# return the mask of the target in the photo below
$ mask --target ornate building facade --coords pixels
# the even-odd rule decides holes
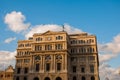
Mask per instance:
[[[16,59],[15,71],[14,80],[99,80],[99,73],[98,69],[99,67],[98,56],[97,43],[96,36],[92,35],[88,35],[87,33],[73,34],[68,34],[65,31],[57,32],[48,31],[44,33],[39,33],[35,34],[27,40],[20,40],[18,41],[18,45]]]
[[[14,70],[12,66],[11,65],[9,66],[8,67],[5,71],[0,71],[0,80],[13,80],[14,74]]]

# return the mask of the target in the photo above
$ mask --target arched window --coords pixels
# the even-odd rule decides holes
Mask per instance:
[[[50,55],[46,55],[45,57],[45,61],[46,59],[47,61],[51,59],[51,56]]]
[[[77,80],[75,75],[73,78],[73,80]]]
[[[95,80],[95,77],[93,76],[92,75],[91,80]]]
[[[37,56],[35,56],[35,60],[40,60],[41,59],[39,55]]]
[[[32,80],[40,80],[38,79],[40,78],[36,77]]]
[[[51,80],[49,79],[51,78],[47,77],[43,80]]]
[[[84,76],[83,75],[81,80],[86,80]]]
[[[62,59],[62,56],[60,55],[56,55],[56,59]]]
[[[57,77],[56,80],[63,80],[59,77]]]

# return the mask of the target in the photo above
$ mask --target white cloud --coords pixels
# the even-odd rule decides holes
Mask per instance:
[[[106,52],[115,53],[117,54],[120,53],[120,34],[118,34],[118,35],[114,37],[112,41],[108,43],[99,45],[99,47],[100,49],[98,50]]]
[[[8,51],[0,51],[0,70],[7,68],[10,64],[11,65],[15,66],[15,59],[16,51],[12,52]]]
[[[106,62],[116,57],[117,57],[117,55],[111,54],[99,54],[99,62],[102,63]]]
[[[62,25],[50,24],[46,24],[44,25],[37,25],[30,29],[30,30],[25,36],[26,38],[30,37],[35,33],[43,33],[49,30],[54,31],[62,31],[63,30]],[[64,30],[66,31],[70,34],[74,33],[78,33],[83,32],[82,30],[75,28],[74,28],[67,24],[65,24],[64,27],[65,29]]]
[[[6,14],[4,22],[7,24],[8,24],[9,29],[13,31],[18,33],[27,29],[28,29],[29,26],[30,28],[30,24],[28,23],[24,23],[25,19],[25,16],[20,12],[12,11],[14,12],[8,13]]]
[[[13,41],[13,40],[17,40],[16,39],[15,37],[11,37],[9,38],[8,38],[4,41],[5,43],[9,43]]]
[[[112,41],[104,44],[98,44],[99,51],[100,55],[99,54],[100,63],[103,62],[109,61],[110,60],[116,57],[120,54],[120,34],[118,34],[118,35],[114,37]]]
[[[102,63],[99,68],[100,78],[102,80],[107,80],[106,78],[108,78],[108,80],[115,80],[120,80],[120,77],[119,72],[120,68],[116,68],[115,70],[115,68],[111,68],[109,64],[103,63]]]
[[[119,56],[120,52],[120,34],[118,34],[118,35],[114,37],[112,41],[104,44],[98,44],[99,52],[99,57],[100,65],[99,69],[100,73],[100,79],[103,80],[108,80],[105,78],[108,78],[110,80],[120,80],[120,75],[118,74],[120,70],[120,68],[116,68],[116,69],[111,67],[110,64],[106,64],[108,60],[109,61],[113,59],[114,59]]]

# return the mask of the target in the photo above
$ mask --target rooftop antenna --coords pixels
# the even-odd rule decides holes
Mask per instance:
[[[64,25],[62,25],[63,31],[63,33],[65,28]]]

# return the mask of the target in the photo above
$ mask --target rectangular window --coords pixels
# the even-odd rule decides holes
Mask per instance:
[[[45,45],[45,50],[52,50],[52,45]]]
[[[71,48],[71,53],[78,53],[77,48]]]
[[[61,63],[57,63],[57,71],[60,71],[61,69]]]
[[[42,46],[40,44],[38,47],[38,50],[42,50]]]
[[[28,59],[24,59],[24,63],[29,63],[30,60]]]
[[[73,66],[73,73],[76,73],[76,66]]]
[[[42,46],[40,45],[36,45],[35,47],[35,51],[39,51],[42,50]]]
[[[63,38],[63,36],[58,36],[57,35],[56,40],[62,40]]]
[[[38,51],[38,47],[36,45],[35,47],[35,51]]]
[[[24,70],[25,75],[27,72],[28,74],[28,70],[27,66]]]
[[[96,60],[95,59],[95,56],[89,56],[89,60],[92,61]]]
[[[17,74],[20,74],[21,70],[21,68],[17,68]]]
[[[71,57],[71,62],[77,62],[77,57]]]
[[[36,69],[35,67],[36,72],[39,72],[40,66],[40,64],[36,64]]]
[[[46,71],[50,71],[50,63],[46,63]]]
[[[23,61],[21,60],[17,60],[17,63],[21,63]]]
[[[24,80],[27,80],[27,77],[25,75]]]
[[[84,56],[80,56],[79,60],[80,58],[80,62],[82,62],[86,61],[86,57]]]
[[[55,46],[56,50],[61,50],[63,46],[61,45],[63,44],[56,44]]]
[[[85,68],[83,67],[81,67],[81,72],[84,73],[85,72]]]
[[[90,72],[93,73],[94,73],[94,65],[90,65]]]

